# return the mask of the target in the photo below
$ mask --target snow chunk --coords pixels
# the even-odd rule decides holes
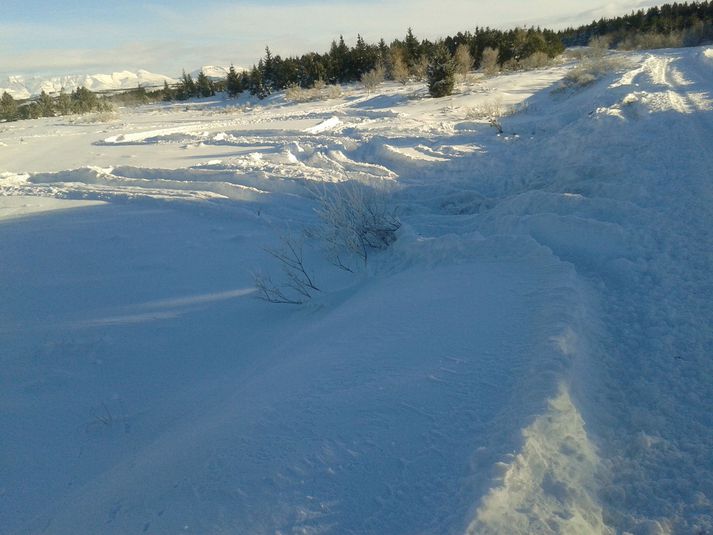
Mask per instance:
[[[316,134],[331,130],[338,126],[341,122],[339,118],[335,116],[333,116],[328,119],[312,127],[305,129],[305,132],[309,133]]]

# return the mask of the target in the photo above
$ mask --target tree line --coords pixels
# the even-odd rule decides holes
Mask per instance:
[[[332,42],[327,53],[310,52],[299,56],[282,57],[273,54],[268,46],[263,57],[247,71],[238,72],[232,66],[225,80],[225,90],[232,97],[246,91],[260,98],[264,98],[274,92],[293,86],[308,88],[320,81],[328,84],[339,84],[360,81],[364,75],[375,70],[382,70],[386,78],[403,82],[411,78],[422,80],[427,78],[429,67],[434,61],[444,62],[444,49],[454,61],[458,49],[465,47],[473,61],[472,67],[479,68],[487,49],[498,51],[496,60],[499,65],[516,67],[518,62],[536,53],[544,54],[551,58],[561,53],[565,48],[554,31],[537,28],[518,28],[506,31],[477,27],[474,32],[462,32],[439,41],[422,40],[417,38],[410,27],[403,39],[396,39],[389,44],[382,39],[376,44],[367,43],[359,34],[353,47],[348,46],[342,36]],[[194,83],[185,72],[173,97],[179,99],[197,96],[199,83]]]
[[[653,48],[661,46],[696,46],[713,40],[713,1],[665,4],[660,6],[634,11],[627,15],[611,18],[602,18],[589,24],[563,30],[557,35],[566,46],[585,46],[594,38],[605,38],[614,48]]]
[[[112,105],[108,100],[98,97],[97,94],[84,87],[80,87],[68,94],[63,89],[58,96],[51,96],[44,91],[34,100],[16,100],[8,92],[4,92],[0,98],[0,120],[11,121],[26,119],[35,119],[41,117],[52,117],[56,116],[87,113],[97,111],[108,111],[112,109]]]

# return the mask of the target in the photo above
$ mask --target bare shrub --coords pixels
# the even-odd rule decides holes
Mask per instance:
[[[342,91],[340,86],[336,85],[327,85],[323,80],[317,80],[311,88],[303,88],[297,84],[293,84],[287,87],[285,91],[285,100],[292,102],[308,102],[318,100],[324,100],[342,97]]]
[[[491,76],[497,74],[499,69],[498,62],[499,50],[496,48],[486,47],[483,51],[480,68],[486,75]]]
[[[676,48],[683,47],[685,35],[681,32],[674,31],[667,34],[661,34],[652,32],[642,33],[636,33],[628,37],[618,44],[618,49],[629,50],[651,49],[668,48]]]
[[[580,63],[566,74],[562,81],[561,88],[578,87],[582,87],[590,84],[599,79],[607,73],[621,69],[627,66],[627,62],[619,56],[609,55],[599,57],[586,57],[582,59]]]
[[[602,36],[598,36],[594,37],[589,41],[588,46],[588,52],[590,57],[602,57],[606,54],[609,49],[611,45],[611,37],[606,35]]]
[[[405,85],[409,81],[410,76],[403,49],[399,47],[394,47],[391,52],[391,72],[389,73],[392,80],[397,81]]]
[[[539,51],[534,53],[526,58],[522,59],[519,63],[519,67],[524,70],[531,70],[546,67],[552,64],[552,59],[544,52]]]
[[[286,88],[285,93],[285,99],[291,102],[306,102],[314,99],[314,92],[310,89],[306,89],[301,87],[297,84],[292,84]]]
[[[383,67],[379,65],[373,69],[367,72],[362,74],[361,78],[361,82],[367,91],[370,93],[384,81],[385,75],[385,71]]]
[[[333,99],[340,98],[343,94],[342,87],[337,84],[331,84],[333,85],[328,85],[323,93],[326,99]]]
[[[315,192],[319,203],[317,213],[321,221],[321,227],[316,234],[324,243],[329,261],[339,268],[349,271],[355,271],[349,257],[355,256],[366,265],[371,251],[387,249],[396,239],[396,233],[402,224],[388,203],[386,194],[383,190],[355,183],[343,183],[330,190],[324,189]]]
[[[426,79],[428,72],[429,63],[429,59],[426,55],[422,55],[416,63],[412,66],[412,70],[414,78],[418,81],[422,81]]]
[[[253,280],[258,292],[258,297],[271,303],[294,304],[302,304],[309,300],[315,292],[320,291],[304,264],[303,241],[290,236],[282,236],[280,248],[267,250],[279,263],[283,271],[284,281],[280,283],[275,283],[268,273],[253,273]]]
[[[466,109],[466,119],[473,120],[478,120],[494,118],[499,118],[505,115],[505,109],[502,103],[502,99],[499,97],[495,97],[495,98],[488,100]]]
[[[456,72],[461,75],[463,81],[465,81],[469,72],[470,72],[473,67],[474,61],[469,48],[466,44],[460,44],[455,51],[454,59],[456,64]]]
[[[274,280],[268,272],[253,272],[253,279],[259,298],[271,303],[300,305],[308,302],[320,289],[305,264],[303,246],[305,237],[322,244],[328,259],[334,266],[349,272],[355,272],[361,263],[366,266],[370,252],[387,249],[396,239],[396,234],[401,224],[393,209],[387,202],[387,195],[384,190],[357,183],[343,183],[312,190],[319,204],[316,210],[321,223],[317,228],[304,233],[299,239],[292,236],[283,236],[279,248],[266,250],[278,263],[282,270],[282,276],[279,281]]]
[[[112,110],[100,111],[81,115],[68,119],[69,123],[78,125],[85,124],[95,124],[112,122],[118,120],[119,116],[115,110],[111,109]]]

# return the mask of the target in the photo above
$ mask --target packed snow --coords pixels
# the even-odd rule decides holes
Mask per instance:
[[[461,82],[453,97],[430,99],[423,84],[384,84],[373,94],[351,85],[336,99],[293,104],[278,93],[265,100],[216,98],[127,109],[106,121],[62,117],[0,124],[0,285],[4,297],[0,315],[0,515],[3,533],[498,534],[713,534],[713,148],[713,48],[624,53],[618,67],[591,84],[574,87],[561,82],[573,64]],[[323,195],[341,196],[355,182],[375,192],[402,222],[392,246],[340,271],[325,250],[318,215]],[[272,304],[258,298],[255,272],[282,277],[275,250],[301,242],[305,267],[321,290],[303,305]]]

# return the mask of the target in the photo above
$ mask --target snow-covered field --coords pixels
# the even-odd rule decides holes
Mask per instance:
[[[713,534],[713,51],[698,48],[629,55],[624,67],[585,87],[561,89],[560,81],[571,65],[473,81],[448,98],[430,100],[421,84],[384,84],[374,95],[350,86],[339,99],[293,104],[277,94],[263,102],[218,100],[120,110],[117,118],[52,118],[0,125],[0,532],[28,534],[127,533],[263,534]],[[352,180],[376,189],[402,222],[396,242],[350,274],[329,263],[318,238],[305,238],[305,265],[322,291],[301,306],[272,304],[256,299],[254,271],[269,271],[279,281],[281,265],[265,249],[280,247],[280,237],[316,228],[319,190],[335,196]],[[488,117],[508,109],[499,134]]]

